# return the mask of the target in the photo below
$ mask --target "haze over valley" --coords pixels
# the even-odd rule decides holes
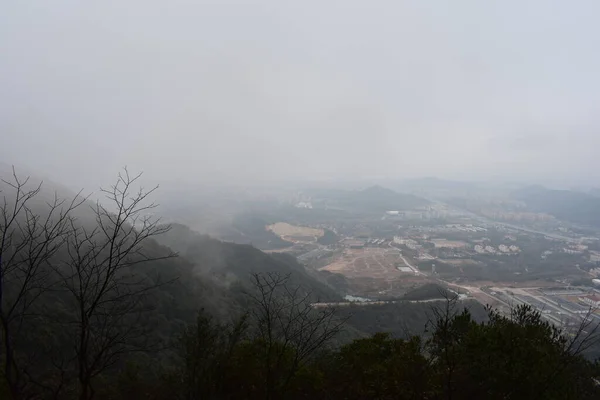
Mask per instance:
[[[310,399],[599,399],[600,391],[600,92],[597,16],[600,4],[585,0],[576,4],[537,0],[518,2],[329,1],[325,2],[144,0],[91,2],[11,2],[0,15],[0,397],[15,400]]]

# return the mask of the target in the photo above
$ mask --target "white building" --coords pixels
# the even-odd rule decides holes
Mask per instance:
[[[494,247],[489,245],[485,247],[485,251],[489,253],[496,253],[496,251]]]
[[[509,247],[503,244],[500,244],[498,248],[500,252],[505,253],[511,252],[510,251]]]
[[[600,296],[594,295],[589,295],[587,296],[583,296],[578,298],[578,300],[590,306],[595,308],[600,307]]]

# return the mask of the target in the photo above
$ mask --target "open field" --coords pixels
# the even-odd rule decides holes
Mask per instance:
[[[342,253],[335,257],[332,262],[318,270],[342,274],[349,282],[351,288],[358,294],[371,297],[376,296],[399,296],[405,293],[407,289],[429,281],[427,277],[415,272],[413,268],[405,263],[398,248],[384,248],[345,249]]]
[[[292,242],[313,242],[324,235],[323,229],[312,228],[293,225],[281,222],[278,222],[274,224],[266,226],[267,230],[271,231],[283,239]]]

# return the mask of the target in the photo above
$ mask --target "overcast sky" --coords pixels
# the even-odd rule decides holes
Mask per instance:
[[[594,180],[600,176],[600,24],[600,2],[593,0],[402,1],[328,0],[211,1],[155,0],[83,1],[4,1],[0,17],[0,161],[26,166],[71,185],[98,185],[126,165],[159,181],[252,180],[434,176],[457,179],[512,178],[543,181]]]

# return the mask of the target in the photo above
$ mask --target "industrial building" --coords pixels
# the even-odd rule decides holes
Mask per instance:
[[[578,289],[573,289],[564,287],[562,288],[553,288],[542,290],[540,290],[541,293],[547,296],[561,296],[565,295],[569,296],[580,295],[586,293],[582,290]]]
[[[522,303],[528,304],[535,308],[539,311],[545,314],[549,314],[552,310],[547,307],[549,306],[533,297],[524,295],[523,296],[519,295],[515,295],[514,298],[518,301]]]
[[[562,303],[561,302],[560,307],[569,312],[577,314],[586,314],[590,311],[589,307],[587,307],[571,302],[566,301]]]
[[[590,295],[579,297],[578,300],[583,303],[589,306],[596,308],[600,307],[600,296],[593,294],[594,295]]]

